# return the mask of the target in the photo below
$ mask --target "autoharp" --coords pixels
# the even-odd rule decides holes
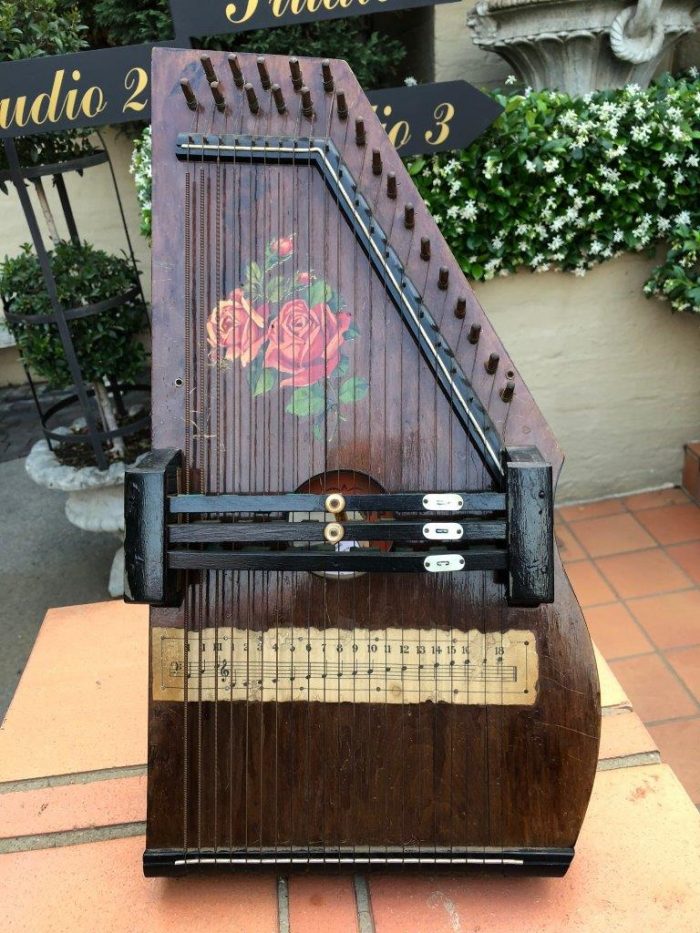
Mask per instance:
[[[126,475],[126,587],[129,600],[150,603],[150,652],[147,875],[165,875],[208,868],[380,866],[481,867],[562,875],[571,859],[595,774],[601,716],[592,645],[553,540],[553,489],[563,458],[505,348],[500,343],[349,67],[340,61],[155,49],[153,67],[153,451]]]

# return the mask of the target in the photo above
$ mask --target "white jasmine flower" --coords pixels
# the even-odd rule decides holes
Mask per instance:
[[[448,218],[454,220],[459,216],[460,208],[457,204],[449,206],[446,212]]]
[[[665,153],[662,157],[662,161],[663,165],[667,167],[671,167],[677,164],[678,160],[677,156],[673,153]]]
[[[517,79],[515,75],[511,74],[510,73],[505,80],[505,84],[508,85],[513,85],[517,83]]]
[[[671,225],[671,221],[663,217],[659,217],[657,223],[658,230],[662,233],[665,232],[669,229]]]
[[[559,166],[559,158],[553,157],[544,161],[543,166],[546,172],[551,173],[555,172]]]
[[[528,232],[528,225],[521,222],[516,225],[515,230],[516,235],[522,236]]]
[[[491,240],[491,247],[495,250],[500,250],[503,246],[503,239],[497,236]]]
[[[537,168],[536,163],[529,159],[525,161],[525,167],[528,172],[532,173],[536,172]]]
[[[700,163],[697,155],[693,153],[693,154],[689,155],[685,161],[687,166],[693,168],[697,168]]]
[[[559,174],[559,175],[555,176],[554,181],[555,185],[559,186],[563,186],[565,184],[565,180],[563,176]]]
[[[553,251],[558,250],[562,246],[564,242],[561,236],[556,236],[550,243],[550,249]]]
[[[676,224],[686,226],[690,224],[690,216],[688,211],[685,210],[680,212],[675,216],[674,220]]]
[[[620,242],[624,240],[624,232],[620,228],[616,228],[613,233],[613,242]]]
[[[603,245],[598,240],[594,238],[591,242],[589,248],[589,252],[595,255],[601,253],[603,249]]]
[[[463,220],[471,221],[475,219],[478,212],[478,208],[473,200],[468,200],[462,205],[461,212],[461,216]]]
[[[678,185],[683,183],[685,180],[685,176],[679,169],[674,173],[673,178],[674,184]]]

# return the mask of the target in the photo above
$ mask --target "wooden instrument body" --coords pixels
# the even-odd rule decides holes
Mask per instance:
[[[177,135],[185,133],[331,139],[438,325],[440,331],[506,447],[536,446],[558,476],[563,458],[546,424],[467,284],[346,64],[332,62],[335,86],[345,91],[350,118],[338,119],[335,94],[324,90],[320,62],[300,60],[316,113],[312,121],[302,115],[285,58],[271,56],[266,62],[273,82],[281,84],[289,110],[281,116],[259,83],[254,56],[238,56],[247,80],[254,81],[261,110],[253,115],[232,80],[225,54],[210,53],[228,108],[217,110],[199,63],[199,52],[156,49],[153,74],[153,447],[180,449],[185,459],[180,488],[211,493],[295,492],[322,474],[330,491],[336,470],[371,478],[386,492],[495,489],[497,481],[468,436],[346,221],[338,219],[338,202],[314,166],[175,158]],[[535,703],[376,702],[337,700],[331,683],[326,702],[257,700],[204,699],[194,677],[184,700],[157,699],[155,658],[149,699],[147,872],[157,874],[198,865],[254,864],[257,853],[274,863],[346,860],[410,863],[410,859],[517,864],[518,851],[555,853],[541,864],[550,873],[565,870],[584,815],[596,767],[600,722],[598,685],[590,637],[555,548],[555,602],[527,609],[507,605],[503,575],[490,570],[465,573],[371,573],[340,580],[305,572],[252,570],[190,572],[182,606],[151,609],[151,628],[186,630],[243,628],[252,633],[348,629],[361,647],[391,630],[421,630],[428,654],[436,631],[458,634],[476,630],[497,639],[513,629],[534,633],[539,676]],[[269,390],[222,338],[212,311],[282,244],[292,243],[284,275],[329,283],[342,305],[323,326],[326,392],[323,411],[300,416],[289,410],[292,396],[309,376],[314,359],[294,359]],[[188,110],[178,83],[187,77],[201,105],[195,113]],[[396,172],[398,197],[386,197],[386,175]],[[332,339],[343,349],[345,373],[338,375]],[[404,226],[405,203],[415,204],[415,228]],[[355,144],[355,120],[364,119],[365,145]],[[499,394],[507,378],[516,383],[510,402]],[[430,237],[430,260],[420,258],[420,237]],[[381,150],[381,175],[373,173],[372,149]],[[438,287],[438,268],[449,268],[448,288]],[[501,357],[495,375],[484,364],[493,352]],[[467,297],[466,316],[455,317],[455,302]],[[276,361],[287,351],[279,324]],[[474,323],[482,327],[478,343],[467,338]]]

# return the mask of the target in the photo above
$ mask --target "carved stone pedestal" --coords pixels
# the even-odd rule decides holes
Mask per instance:
[[[697,25],[693,17],[695,0],[641,0],[637,5],[624,6],[619,0],[557,0],[480,0],[467,16],[475,44],[484,50],[494,52],[505,58],[523,81],[535,90],[553,88],[578,96],[597,89],[622,87],[630,82],[647,87],[664,53],[683,36],[694,31]]]

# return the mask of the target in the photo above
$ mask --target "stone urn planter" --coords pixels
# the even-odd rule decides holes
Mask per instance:
[[[638,0],[637,4],[625,5],[617,0],[480,0],[468,15],[467,22],[473,33],[473,42],[485,51],[495,52],[505,59],[526,84],[537,90],[553,88],[575,95],[583,95],[596,89],[619,88],[631,82],[647,87],[665,53],[683,36],[694,31],[697,26],[697,0]]]
[[[113,597],[123,597],[124,552],[122,544],[124,532],[124,483],[125,465],[122,461],[111,464],[106,471],[89,466],[79,468],[62,464],[48,445],[47,441],[43,439],[35,443],[26,459],[26,470],[31,479],[45,488],[60,490],[68,493],[65,509],[67,519],[77,527],[87,531],[112,533],[119,539],[120,543],[112,563],[108,586],[109,594]],[[68,429],[57,429],[61,432],[69,433]]]

